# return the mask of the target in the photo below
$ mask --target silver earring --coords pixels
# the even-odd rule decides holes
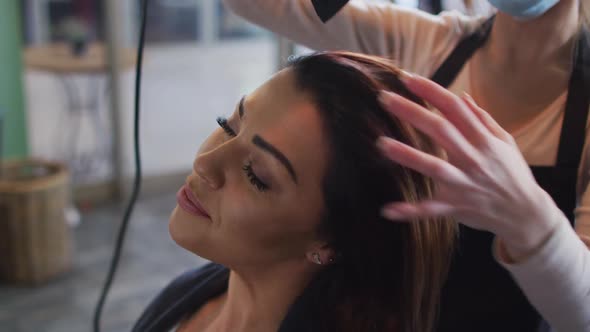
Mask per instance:
[[[312,255],[315,263],[319,265],[323,265],[323,263],[321,259],[320,254],[316,252],[315,251]]]

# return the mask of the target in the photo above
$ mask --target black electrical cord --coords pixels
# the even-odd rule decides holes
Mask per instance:
[[[94,312],[93,327],[93,332],[100,332],[100,321],[103,308],[114,278],[120,257],[128,224],[141,187],[141,164],[139,144],[139,125],[141,81],[143,54],[145,39],[145,34],[146,20],[148,8],[148,0],[142,0],[141,26],[137,56],[135,86],[134,125],[135,172],[134,183],[131,198],[126,209],[118,234],[116,244],[107,276]]]

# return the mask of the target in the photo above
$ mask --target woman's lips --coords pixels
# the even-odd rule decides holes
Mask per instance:
[[[209,215],[201,205],[188,185],[185,184],[177,193],[177,201],[179,206],[184,210],[193,215],[210,219]]]

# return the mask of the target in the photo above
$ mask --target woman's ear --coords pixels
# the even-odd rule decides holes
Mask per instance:
[[[335,259],[335,253],[333,249],[329,245],[324,243],[324,244],[313,246],[306,252],[306,257],[308,261],[314,264],[319,265],[328,265],[334,263]]]

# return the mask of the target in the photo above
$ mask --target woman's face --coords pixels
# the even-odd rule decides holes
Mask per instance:
[[[305,261],[307,252],[321,243],[317,233],[323,209],[322,180],[326,170],[328,152],[319,113],[308,97],[296,89],[294,75],[289,69],[279,73],[239,103],[230,118],[209,136],[199,149],[184,190],[179,191],[179,203],[171,214],[169,229],[172,237],[180,246],[205,258],[233,268],[242,265],[272,264],[297,261]]]

